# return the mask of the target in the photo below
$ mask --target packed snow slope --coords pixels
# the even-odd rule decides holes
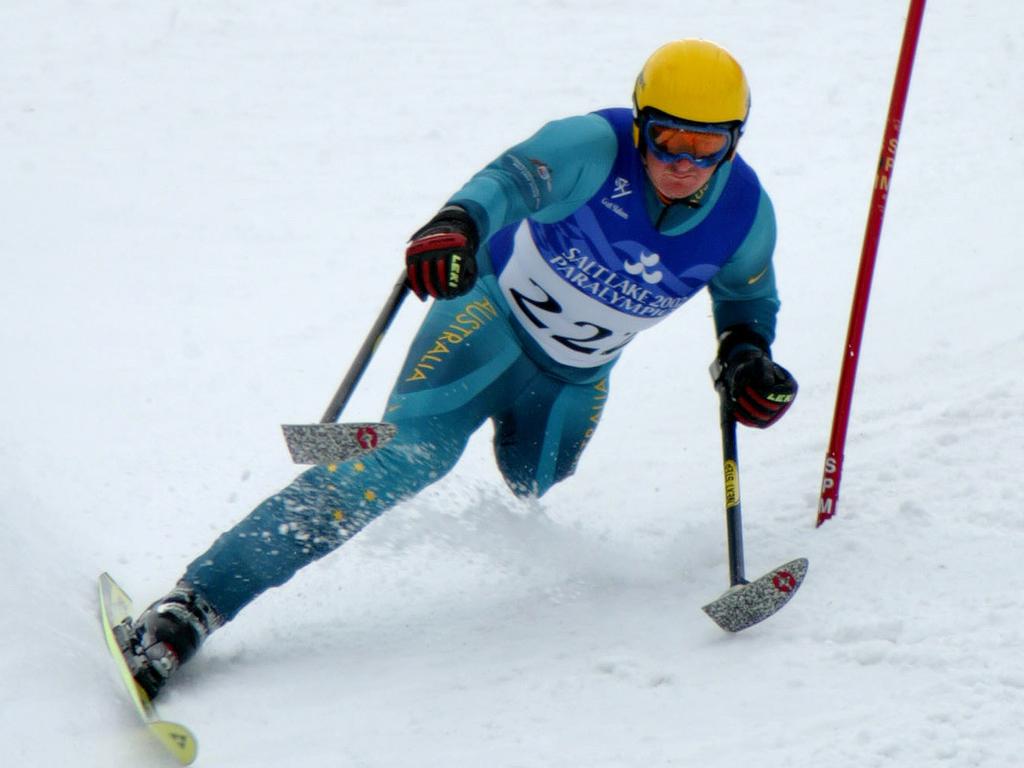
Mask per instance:
[[[576,475],[535,504],[516,502],[502,486],[483,429],[452,476],[382,518],[347,546],[261,598],[210,641],[161,699],[164,715],[190,724],[200,737],[199,766],[525,767],[784,766],[1020,766],[1024,715],[1022,460],[1024,456],[1024,278],[1017,224],[1024,187],[1024,92],[1020,87],[1024,11],[1018,4],[932,3],[926,15],[890,196],[861,362],[838,517],[819,530],[812,527],[853,284],[906,7],[897,0],[838,3],[531,0],[498,4],[458,2],[84,2],[10,0],[0,5],[0,259],[0,403],[0,607],[0,724],[5,766],[142,766],[167,762],[138,729],[106,656],[96,619],[95,576],[108,569],[142,605],[163,594],[213,538],[294,476],[277,425],[317,419],[400,270],[403,242],[478,167],[549,119],[628,102],[634,77],[649,52],[668,39],[699,35],[726,44],[746,66],[753,90],[753,113],[741,149],[774,199],[780,224],[777,269],[784,303],[775,354],[801,381],[799,401],[776,429],[740,432],[748,574],[758,575],[797,555],[811,559],[804,588],[781,614],[739,636],[724,635],[699,610],[727,586],[716,402],[706,372],[715,347],[704,295],[634,343],[614,373],[606,415]],[[376,419],[424,305],[408,303],[345,416]]]

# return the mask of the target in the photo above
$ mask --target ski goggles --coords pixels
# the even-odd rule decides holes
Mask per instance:
[[[653,116],[647,118],[644,124],[644,134],[648,148],[657,159],[665,163],[672,163],[684,159],[701,168],[711,167],[722,161],[734,145],[734,130],[727,126],[695,123]]]

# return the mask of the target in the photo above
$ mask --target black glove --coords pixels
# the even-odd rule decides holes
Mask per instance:
[[[478,243],[478,234],[476,225],[465,209],[456,205],[448,205],[443,208],[424,226],[412,236],[406,250],[406,260],[408,283],[413,292],[423,301],[429,296],[440,299],[448,299],[462,295],[470,290],[476,281],[477,267],[475,256]]]
[[[712,369],[716,387],[723,396],[737,421],[745,425],[758,428],[767,428],[781,418],[795,399],[798,389],[797,382],[787,370],[772,361],[767,340],[746,326],[736,326],[725,331],[721,336],[718,357]]]

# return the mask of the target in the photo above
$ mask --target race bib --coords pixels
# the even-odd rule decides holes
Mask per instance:
[[[638,332],[654,325],[683,303],[683,299],[663,294],[655,288],[664,273],[658,268],[658,254],[640,252],[635,261],[627,261],[617,269],[575,247],[545,258],[537,247],[525,221],[515,232],[511,257],[497,279],[503,295],[516,318],[549,356],[559,363],[576,367],[596,367],[614,360]]]

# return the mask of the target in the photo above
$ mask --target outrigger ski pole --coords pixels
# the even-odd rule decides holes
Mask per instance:
[[[730,588],[717,599],[703,606],[703,610],[723,629],[730,632],[738,632],[769,618],[788,603],[802,583],[808,568],[808,559],[799,558],[784,564],[752,582],[745,579],[737,442],[736,437],[736,422],[723,392],[719,387],[725,492]]]
[[[403,271],[339,387],[318,424],[294,425],[282,425],[285,439],[294,462],[300,464],[329,464],[338,463],[381,447],[395,436],[397,429],[395,425],[383,422],[367,423],[336,423],[368,365],[376,349],[399,310],[409,290]]]

